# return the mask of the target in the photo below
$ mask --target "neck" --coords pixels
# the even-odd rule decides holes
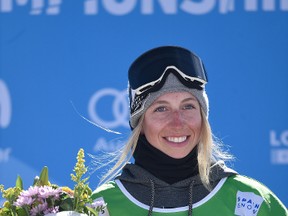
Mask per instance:
[[[133,155],[135,160],[135,163],[145,169],[156,177],[170,184],[172,184],[196,175],[199,173],[198,171],[197,150],[197,146],[186,156],[184,158],[178,159],[173,158],[165,154],[161,151],[156,148],[149,143],[144,135],[141,135],[138,140],[137,146]]]

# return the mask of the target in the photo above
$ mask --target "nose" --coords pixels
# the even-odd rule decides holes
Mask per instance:
[[[185,120],[182,115],[180,111],[175,111],[171,113],[170,120],[170,125],[175,128],[182,128],[184,124]]]

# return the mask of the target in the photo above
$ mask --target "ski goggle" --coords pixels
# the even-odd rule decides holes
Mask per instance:
[[[130,88],[130,99],[134,100],[133,99],[135,95],[145,95],[151,92],[159,90],[163,85],[169,73],[174,73],[182,83],[182,84],[190,88],[203,89],[208,80],[204,66],[200,58],[189,50],[180,47],[168,46],[153,49],[145,53],[135,60],[129,69],[128,76]]]

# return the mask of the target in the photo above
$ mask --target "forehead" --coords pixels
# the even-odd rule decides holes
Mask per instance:
[[[157,98],[153,103],[161,101],[167,101],[172,102],[178,100],[176,101],[180,100],[178,101],[187,100],[197,100],[195,96],[192,93],[184,91],[180,91],[182,92],[169,92],[165,93]]]

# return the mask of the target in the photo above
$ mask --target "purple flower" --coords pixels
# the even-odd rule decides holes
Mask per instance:
[[[39,189],[39,197],[44,198],[44,199],[49,197],[50,195],[51,197],[52,192],[52,188],[47,186],[41,186]]]
[[[31,207],[32,205],[36,207],[31,208],[31,214],[34,215],[42,211],[47,210],[48,206],[48,205],[45,200],[46,199],[50,198],[49,199],[53,200],[59,199],[61,194],[62,190],[61,188],[53,189],[52,187],[48,186],[36,186],[32,187],[31,185],[28,190],[22,191],[17,199],[14,203],[15,207],[16,206],[22,207],[26,205]],[[59,207],[51,209],[50,208],[51,213],[59,211]]]
[[[47,198],[51,197],[52,198],[58,199],[60,197],[60,193],[62,192],[61,188],[53,189],[52,187],[48,186],[41,186],[39,189],[38,194],[39,192],[39,197],[42,198],[46,199]]]
[[[59,206],[55,206],[54,208],[49,208],[43,212],[45,215],[51,213],[58,213],[59,211]]]
[[[105,202],[103,201],[105,200],[98,200],[94,201],[94,202],[90,204],[86,204],[86,206],[96,209],[99,209],[100,207],[100,209],[106,206]]]
[[[45,203],[37,205],[38,206],[33,207],[30,211],[30,215],[32,216],[36,216],[37,214],[41,214],[43,212],[47,210],[48,206],[48,205],[45,201]]]
[[[34,201],[34,199],[33,198],[28,196],[24,196],[20,195],[14,203],[15,206],[19,206],[20,207],[26,205],[31,205]]]
[[[22,191],[20,195],[23,196],[30,197],[28,196],[32,197],[37,195],[38,193],[38,187],[36,186],[32,187],[31,185],[28,189],[29,190]]]

